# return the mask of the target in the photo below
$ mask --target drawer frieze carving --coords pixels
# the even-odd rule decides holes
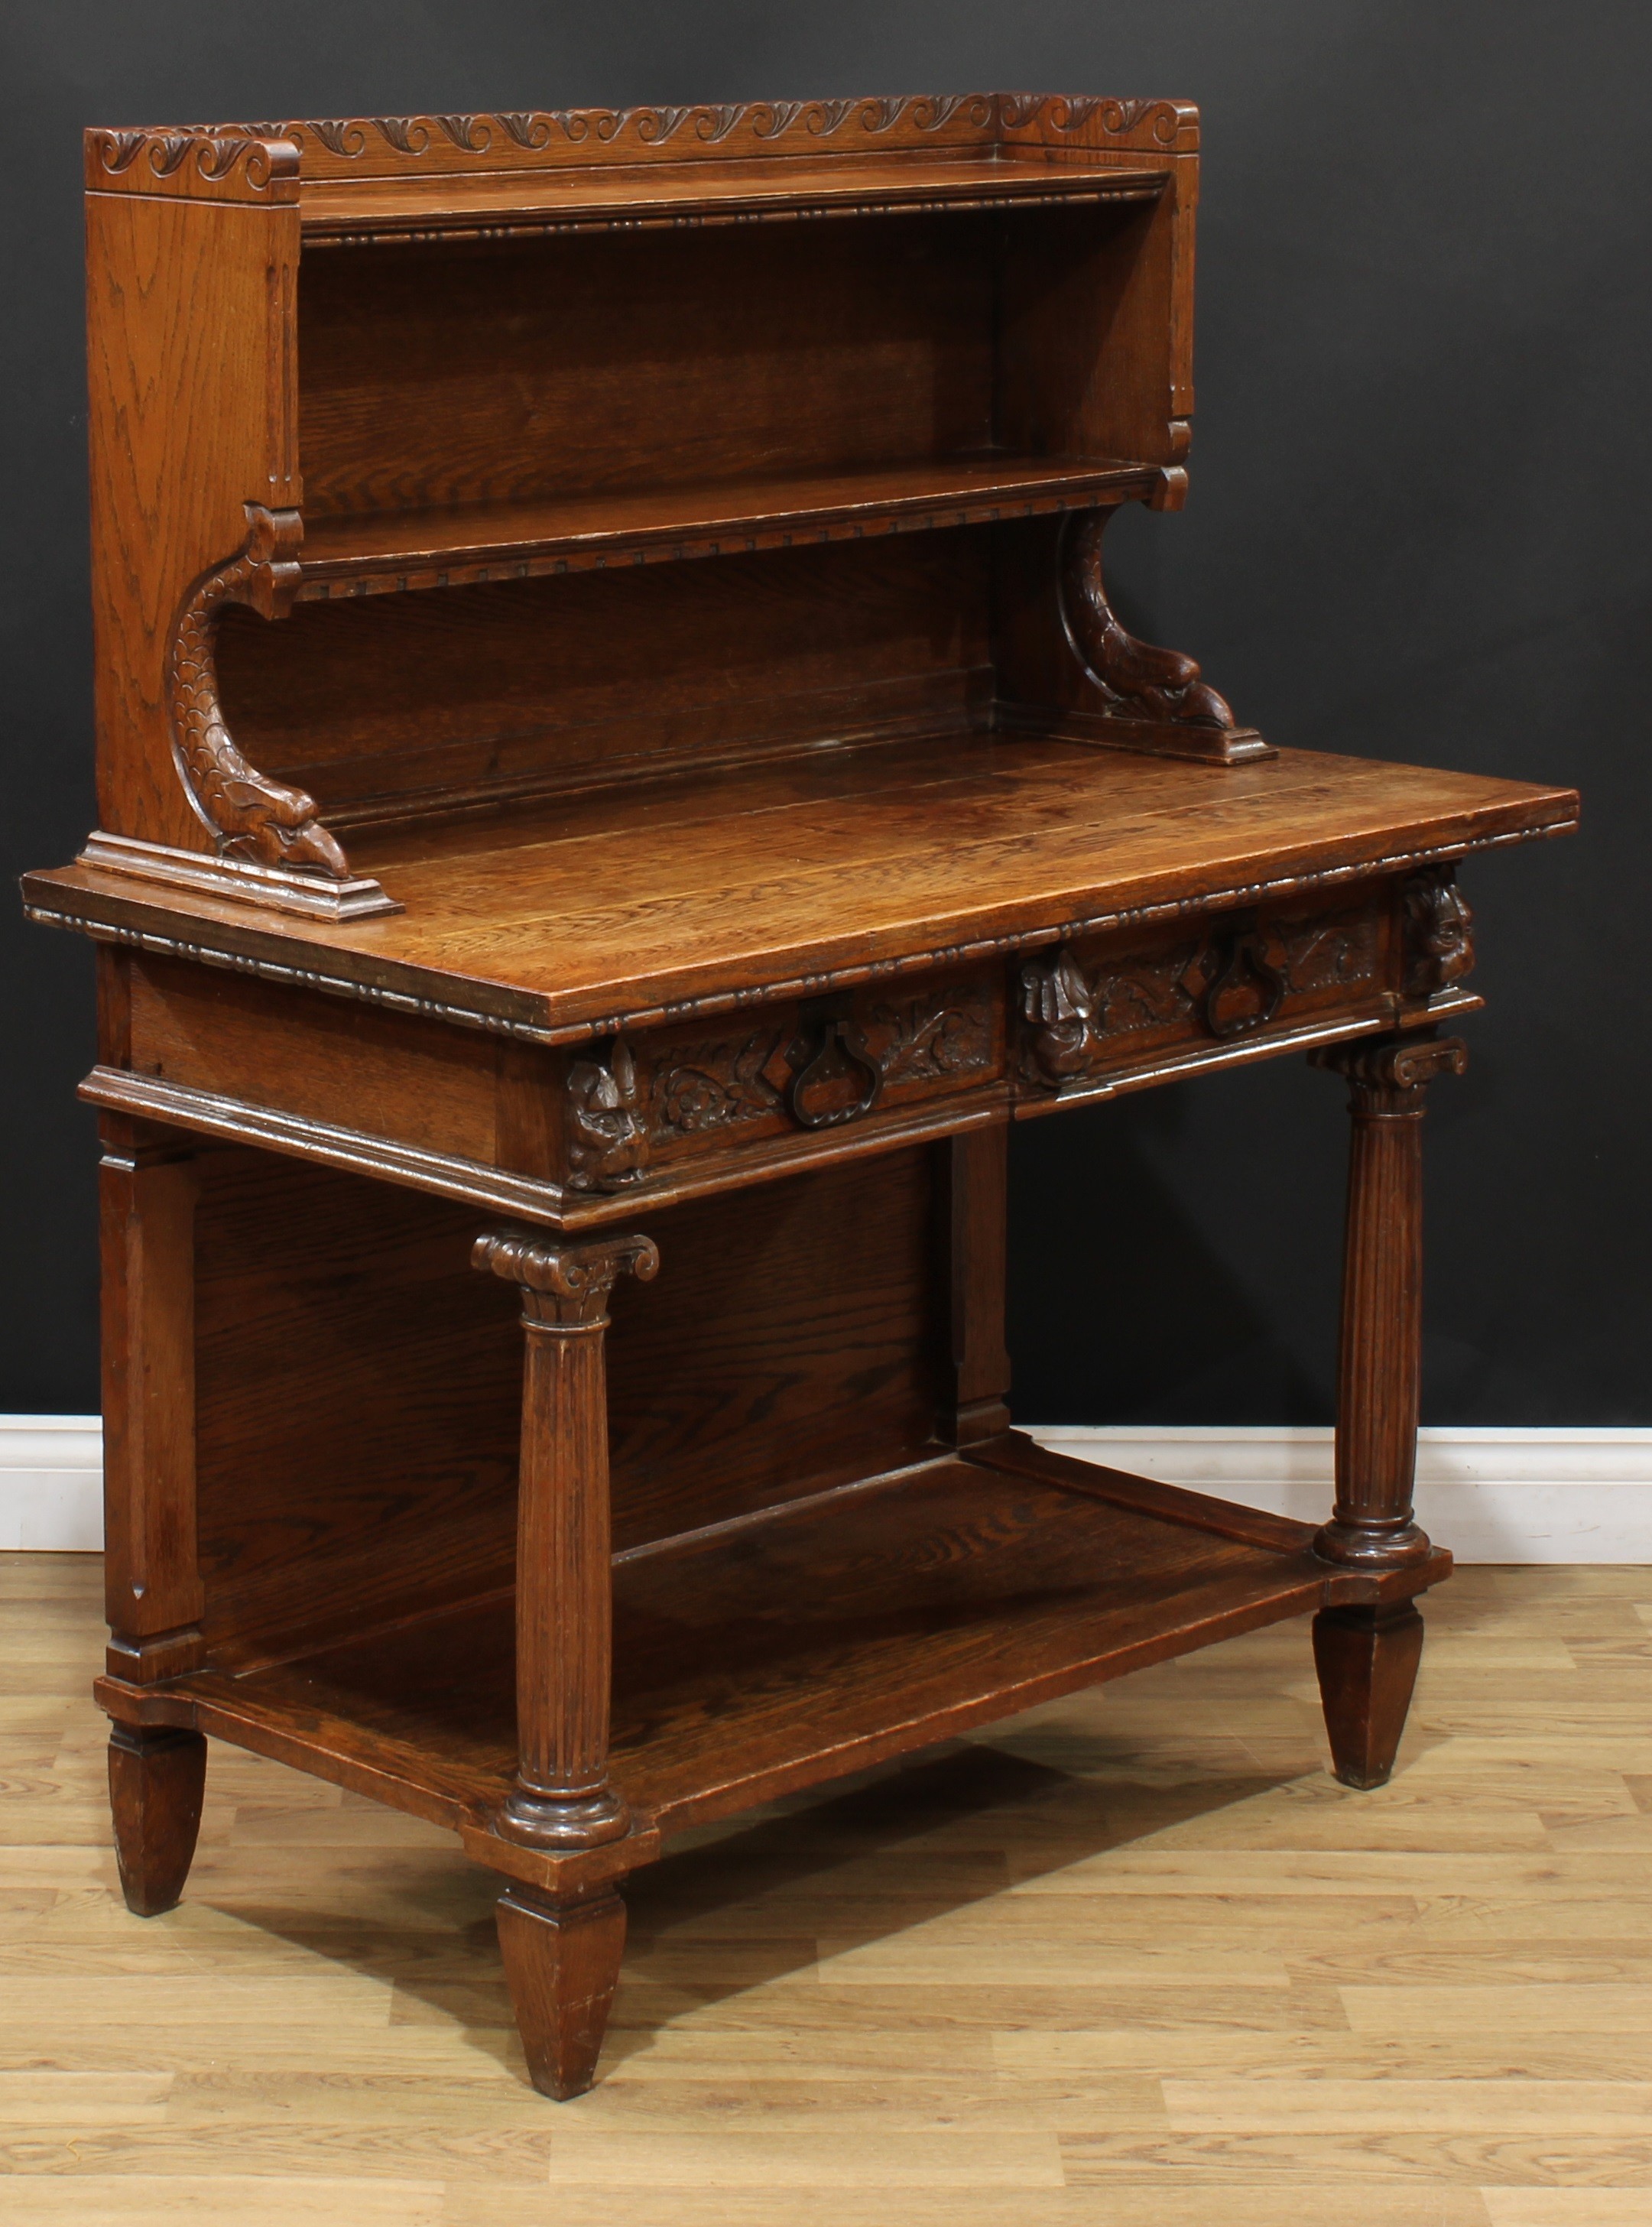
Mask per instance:
[[[642,1038],[642,1065],[653,1073],[633,1085],[647,1146],[679,1146],[717,1132],[784,1121],[807,1131],[860,1118],[890,1089],[957,1087],[994,1072],[997,1059],[993,992],[987,982],[979,980],[860,1006],[830,1000],[777,1023],[654,1051]],[[821,1090],[830,1081],[839,1087],[822,1102]]]
[[[718,1041],[692,1047],[656,1075],[651,1117],[652,1132],[668,1137],[692,1137],[711,1130],[771,1115],[783,1107],[783,1090],[769,1081],[765,1071],[780,1052],[785,1031],[756,1031],[740,1039]]]
[[[991,997],[985,985],[968,985],[940,998],[921,996],[875,1007],[867,1020],[885,1085],[912,1080],[940,1082],[986,1071],[992,1066],[993,1054]]]
[[[1178,1027],[1226,1042],[1256,1034],[1273,1022],[1288,998],[1373,987],[1381,981],[1381,942],[1378,912],[1370,907],[1361,912],[1304,921],[1234,921],[1151,954],[1122,953],[1089,971],[1070,944],[1021,967],[1016,999],[1024,1029],[1018,1068],[1025,1079],[1047,1089],[1084,1076],[1117,1054],[1122,1039]]]

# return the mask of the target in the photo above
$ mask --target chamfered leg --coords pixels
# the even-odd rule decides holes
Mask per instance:
[[[126,1905],[136,1914],[148,1918],[173,1908],[180,1899],[195,1849],[203,1799],[207,1745],[204,1736],[188,1729],[135,1727],[118,1723],[112,1727],[108,1752],[110,1796],[119,1873]]]
[[[1344,1784],[1364,1790],[1385,1784],[1391,1774],[1419,1668],[1424,1636],[1424,1621],[1413,1601],[1380,1606],[1345,1606],[1320,1611],[1314,1618],[1312,1634],[1315,1660],[1336,1776]]]
[[[513,1883],[501,1895],[495,1910],[498,1934],[513,2005],[533,2087],[557,2100],[571,2099],[591,2087],[620,1967],[626,1930],[625,1904],[610,1886],[578,1898],[557,1898],[526,1885]]]

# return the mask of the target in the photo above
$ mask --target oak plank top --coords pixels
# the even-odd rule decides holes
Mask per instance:
[[[1212,766],[1065,742],[970,733],[857,750],[832,750],[722,773],[564,797],[508,814],[357,833],[352,854],[405,909],[400,914],[344,924],[286,916],[75,866],[27,877],[26,901],[45,915],[192,945],[201,954],[298,970],[322,986],[425,1000],[513,1032],[569,1041],[616,1026],[939,962],[964,950],[1033,948],[1085,926],[1218,903],[1570,829],[1578,819],[1575,791],[1296,750],[1241,766]]]

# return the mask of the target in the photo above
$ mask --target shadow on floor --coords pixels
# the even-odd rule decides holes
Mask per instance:
[[[1007,1888],[1276,1789],[1299,1773],[1179,1774],[1172,1780],[1083,1777],[985,1744],[960,1741],[870,1774],[827,1796],[794,1796],[734,1826],[702,1828],[623,1886],[629,1917],[626,1970],[603,2057],[609,2066],[646,2049],[674,2016],[812,1968],[823,1935],[837,1951],[865,1946],[991,1898]],[[485,1871],[436,1850],[399,1853],[396,1899],[408,1924],[254,1904],[220,1892],[209,1898],[220,1913],[394,1987],[408,2020],[452,2019],[466,2027],[476,2045],[520,2071],[521,2059],[495,1940],[492,1908],[500,1885]],[[792,1889],[839,1873],[842,1880],[800,1923],[764,1909]],[[725,1910],[748,1913],[724,1934],[706,1924]],[[626,2018],[625,1995],[647,1997],[646,2014],[634,2024]],[[905,1850],[909,1858],[892,1881],[882,1860]],[[943,1844],[921,1853],[914,1845],[937,1835]],[[858,1866],[876,1874],[857,1886]]]

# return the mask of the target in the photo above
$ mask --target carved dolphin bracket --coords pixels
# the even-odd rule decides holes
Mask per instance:
[[[247,764],[232,738],[220,704],[215,660],[216,635],[223,610],[233,603],[246,604],[267,620],[288,616],[299,584],[303,520],[296,510],[273,511],[247,503],[248,537],[238,554],[198,577],[184,599],[175,629],[169,658],[169,704],[175,759],[191,802],[214,837],[219,856],[347,880],[351,871],[341,847],[319,820],[314,800],[303,791],[269,779]]]
[[[348,859],[308,794],[262,775],[242,756],[225,721],[219,695],[215,654],[218,628],[226,607],[239,602],[268,620],[288,616],[300,583],[301,514],[247,502],[248,536],[238,553],[201,574],[184,597],[175,623],[168,659],[168,703],[174,760],[190,805],[213,838],[213,852],[205,853],[99,830],[90,837],[79,862],[102,871],[137,875],[224,897],[342,921],[402,909],[373,879],[353,877]]]
[[[1139,750],[1230,763],[1275,754],[1256,730],[1240,726],[1225,699],[1202,680],[1200,665],[1190,656],[1139,641],[1122,627],[1107,600],[1101,560],[1102,539],[1113,507],[1075,513],[1067,521],[1060,550],[1061,616],[1069,645],[1100,699],[1087,724],[1098,739]]]

